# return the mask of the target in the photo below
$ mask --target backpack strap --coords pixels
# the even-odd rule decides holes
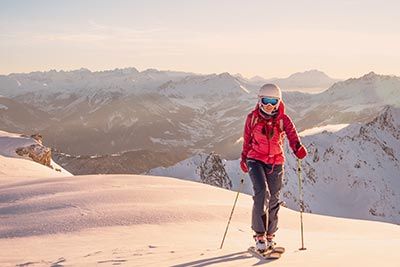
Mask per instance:
[[[253,114],[255,113],[252,113],[251,116],[250,131],[250,144],[252,140],[254,135],[253,132],[254,128],[258,121],[258,117]]]
[[[259,122],[259,118],[252,113],[250,128],[251,130],[251,140],[253,137],[253,132],[255,125]],[[284,128],[283,119],[281,119],[283,118],[279,119],[279,128],[280,132],[284,131]],[[275,127],[275,120],[274,121],[274,126],[272,127]]]
[[[254,127],[258,121],[258,117],[255,116],[253,112],[252,115],[250,127],[251,131],[253,131]]]

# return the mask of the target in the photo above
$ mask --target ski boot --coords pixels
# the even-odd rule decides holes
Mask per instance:
[[[259,252],[263,252],[267,250],[266,241],[267,241],[266,238],[265,234],[257,234],[253,236],[253,237],[256,243],[255,247]]]
[[[273,250],[275,248],[276,244],[277,243],[273,241],[273,239],[275,236],[275,234],[267,234],[266,237],[266,249]]]

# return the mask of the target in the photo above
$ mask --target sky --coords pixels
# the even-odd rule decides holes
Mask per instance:
[[[358,77],[371,71],[381,74],[400,75],[400,1],[342,0],[323,1],[295,0],[290,1],[248,0],[182,0],[104,1],[80,0],[58,1],[0,0],[0,74],[37,71],[78,69],[84,67],[93,71],[127,67],[135,67],[140,70],[151,68],[163,70],[176,70],[200,73],[240,73],[248,78],[257,75],[268,78],[286,77],[295,72],[317,69],[323,71],[333,78]]]

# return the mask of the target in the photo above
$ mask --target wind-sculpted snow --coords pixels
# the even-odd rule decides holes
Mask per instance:
[[[250,223],[252,200],[250,196],[240,195],[228,230],[223,249],[219,249],[225,228],[236,194],[230,191],[199,183],[164,177],[122,175],[95,175],[45,179],[28,177],[19,181],[0,185],[0,266],[109,266],[113,265],[140,266],[253,266],[266,263],[247,252],[247,248],[254,243]],[[303,214],[306,251],[299,251],[300,244],[299,219],[298,213],[282,207],[280,211],[280,224],[275,240],[282,246],[286,247],[286,253],[276,262],[268,262],[282,266],[324,266],[333,267],[344,263],[356,266],[379,266],[384,258],[384,266],[397,266],[400,259],[397,250],[400,245],[400,231],[398,226],[383,223],[351,220],[308,214]]]
[[[208,221],[220,218],[226,211],[218,205],[211,205],[208,212],[196,210],[204,205],[202,199],[193,197],[193,194],[200,194],[204,187],[193,184],[165,179],[162,185],[158,184],[161,179],[149,176],[141,179],[134,176],[76,176],[68,178],[39,179],[29,182],[11,183],[0,186],[0,215],[2,219],[0,223],[0,237],[19,237],[35,235],[62,233],[77,231],[88,228],[121,225],[150,224],[162,224],[174,222],[195,221]],[[229,193],[217,188],[211,188],[210,191],[218,197],[213,198],[217,204],[219,199]],[[173,194],[179,194],[179,197],[171,198]]]

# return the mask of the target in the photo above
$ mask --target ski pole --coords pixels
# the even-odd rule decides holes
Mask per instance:
[[[298,167],[298,175],[299,183],[298,181],[299,189],[299,198],[300,212],[301,230],[301,237],[302,247],[298,250],[306,250],[305,246],[304,248],[303,228],[303,218],[302,213],[303,215],[304,206],[302,198],[302,182],[301,171],[302,173],[301,164],[301,160],[299,159],[297,159]]]
[[[225,231],[220,248],[221,249],[222,249],[224,242],[228,229],[233,213],[238,199],[239,194],[241,191],[244,181],[244,177],[242,175],[242,178],[240,182],[241,183],[237,192],[233,207],[231,212],[230,215]]]

